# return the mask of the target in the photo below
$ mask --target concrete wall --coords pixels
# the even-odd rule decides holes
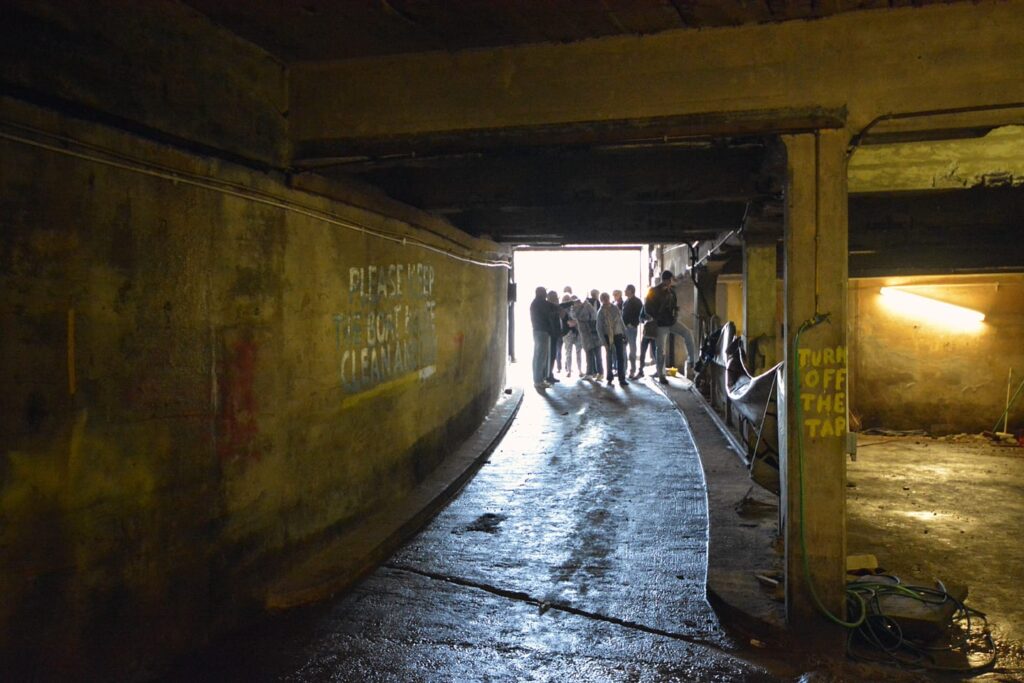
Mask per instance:
[[[1024,349],[1018,344],[1024,329],[1024,274],[992,274],[978,275],[851,279],[849,283],[849,307],[848,338],[850,357],[850,410],[862,428],[877,427],[906,430],[922,429],[938,434],[960,432],[975,433],[992,428],[1005,406],[1008,370],[1013,369],[1012,389],[1016,389],[1024,377]],[[985,313],[985,321],[975,326],[955,326],[948,319],[918,310],[890,306],[879,293],[882,286],[899,286],[911,292]],[[742,317],[742,287],[728,279],[719,282],[718,308],[724,319]],[[1024,428],[1024,395],[1010,413],[1009,430]],[[781,316],[781,289],[778,296]]]
[[[286,68],[261,49],[213,25],[195,10],[171,0],[4,0],[0,38],[0,93],[64,108],[78,115],[165,136],[177,142],[214,149],[262,164],[281,167],[288,157],[288,88]]]
[[[1024,331],[1024,274],[851,280],[849,293],[851,380],[851,410],[859,417],[864,427],[886,427],[896,429],[924,429],[935,433],[966,432],[973,433],[992,428],[1005,406],[1008,369],[1013,368],[1013,389],[1024,379],[1024,350],[1019,343]],[[987,319],[978,325],[964,327],[951,324],[949,317],[889,306],[878,291],[884,285],[901,285],[908,291],[980,311]],[[1010,430],[1024,428],[1024,402],[1019,401],[1010,414]]]
[[[996,274],[924,276],[851,280],[849,292],[850,410],[860,428],[921,429],[938,434],[961,432],[975,433],[991,428],[1006,406],[1008,373],[1013,368],[1012,393],[1024,379],[1024,351],[1019,342],[1024,331],[1024,274]],[[940,314],[930,314],[924,310],[890,305],[880,294],[881,287],[896,286],[906,291],[984,312],[986,321],[976,326],[957,326]],[[717,312],[723,321],[732,320],[742,335],[743,286],[736,276],[728,275],[718,280]],[[1010,411],[1009,430],[1024,429],[1024,394]],[[779,281],[777,319],[781,319],[782,293]],[[676,354],[683,353],[682,344],[677,341]],[[776,349],[781,359],[783,351],[779,342]],[[682,262],[673,261],[681,271]]]
[[[467,237],[442,222],[382,199],[347,189],[348,204],[291,189],[278,177],[179,151],[93,123],[81,122],[5,98],[0,104],[0,428],[0,662],[77,679],[111,666],[138,675],[164,654],[201,642],[258,605],[262,586],[287,564],[288,553],[395,500],[433,468],[449,447],[474,430],[504,385],[506,269],[454,259],[439,251],[488,262],[503,256],[496,245]],[[359,230],[391,233],[391,241]]]

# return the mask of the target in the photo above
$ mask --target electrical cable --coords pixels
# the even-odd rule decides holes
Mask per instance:
[[[980,633],[989,655],[982,663],[965,666],[952,666],[939,664],[936,656],[941,653],[966,655],[977,625],[987,623],[984,613],[970,608],[948,592],[941,582],[934,588],[902,584],[897,577],[878,574],[876,578],[890,578],[894,583],[858,582],[848,584],[847,590],[860,594],[870,611],[861,627],[850,631],[847,641],[848,655],[864,661],[892,663],[934,671],[962,673],[973,673],[992,666],[996,659],[994,643],[987,628],[982,627]],[[904,633],[896,619],[883,613],[881,605],[882,597],[894,595],[935,606],[951,603],[954,608],[951,622],[963,624],[958,635],[938,646],[929,641],[911,637]],[[883,657],[868,655],[858,644],[867,645],[884,653]]]
[[[58,136],[23,125],[4,122],[6,126],[30,131],[34,134],[56,139],[66,146],[60,146],[0,130],[1,139],[100,164],[168,181],[192,186],[298,214],[336,226],[402,245],[420,248],[458,261],[489,268],[511,268],[508,260],[488,260],[462,256],[445,249],[431,245],[418,239],[367,227],[322,210],[314,209],[236,184],[208,178],[197,174],[174,170],[144,161],[127,157],[69,138]],[[67,144],[73,144],[81,149],[94,151],[80,151],[68,148]],[[95,153],[100,150],[104,156]]]
[[[1011,102],[1003,104],[982,105],[954,108],[927,110],[913,112],[893,113],[882,114],[873,119],[856,134],[852,138],[847,150],[847,157],[851,157],[862,144],[864,140],[875,126],[884,121],[918,118],[940,115],[950,115],[981,112],[986,111],[997,111],[1007,109],[1024,109],[1024,102]]]

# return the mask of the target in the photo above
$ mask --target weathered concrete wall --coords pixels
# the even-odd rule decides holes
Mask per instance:
[[[0,92],[65,108],[78,116],[115,121],[118,125],[158,132],[179,141],[231,153],[262,164],[283,166],[289,151],[287,127],[288,89],[286,68],[263,50],[214,25],[196,11],[172,0],[5,0],[0,28]]]
[[[851,158],[848,170],[849,187],[852,193],[885,192],[983,187],[1024,187],[1024,125],[1009,125],[994,129],[982,136],[963,139],[876,144],[859,147]],[[1024,110],[1016,110],[1018,118],[1024,119]]]
[[[937,433],[967,432],[975,433],[992,428],[1005,405],[1008,370],[1013,368],[1012,390],[1024,379],[1024,350],[1018,342],[1024,329],[1024,274],[989,274],[980,275],[855,279],[849,280],[848,331],[850,362],[849,398],[851,411],[863,426],[911,430],[922,429]],[[919,310],[891,307],[879,293],[882,286],[901,286],[912,292],[983,312],[987,319],[976,326],[961,327]],[[719,283],[719,310],[736,316],[736,302],[742,303],[742,289]],[[1009,430],[1024,428],[1024,396],[1010,413]]]
[[[77,122],[10,99],[0,102],[0,373],[0,661],[78,679],[109,666],[138,675],[161,655],[202,641],[260,602],[260,589],[294,550],[401,496],[442,458],[447,447],[474,430],[503,387],[507,273],[501,266],[461,261],[439,252],[490,262],[503,256],[496,245],[467,237],[441,221],[347,189],[366,209],[290,189],[276,177],[184,153],[94,124]],[[55,142],[45,134],[58,131],[78,142]],[[389,240],[363,231],[391,233]]]
[[[1019,344],[1024,332],[1024,274],[850,280],[850,304],[851,410],[861,419],[863,426],[928,430],[936,433],[977,432],[992,428],[1005,406],[1008,369],[1014,369],[1013,389],[1024,379],[1024,348]],[[958,327],[947,319],[918,310],[895,309],[886,304],[878,289],[887,285],[903,285],[911,292],[981,311],[987,319],[976,326]],[[1009,428],[1024,428],[1024,404],[1020,400],[1010,414]]]

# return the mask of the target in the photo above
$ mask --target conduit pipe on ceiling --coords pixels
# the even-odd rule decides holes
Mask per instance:
[[[847,158],[851,157],[859,147],[870,132],[875,126],[884,121],[927,117],[931,116],[963,114],[987,111],[997,111],[1003,109],[1024,109],[1024,101],[1003,104],[983,105],[945,109],[926,110],[915,112],[882,114],[872,120],[859,132],[854,135],[847,150]]]

